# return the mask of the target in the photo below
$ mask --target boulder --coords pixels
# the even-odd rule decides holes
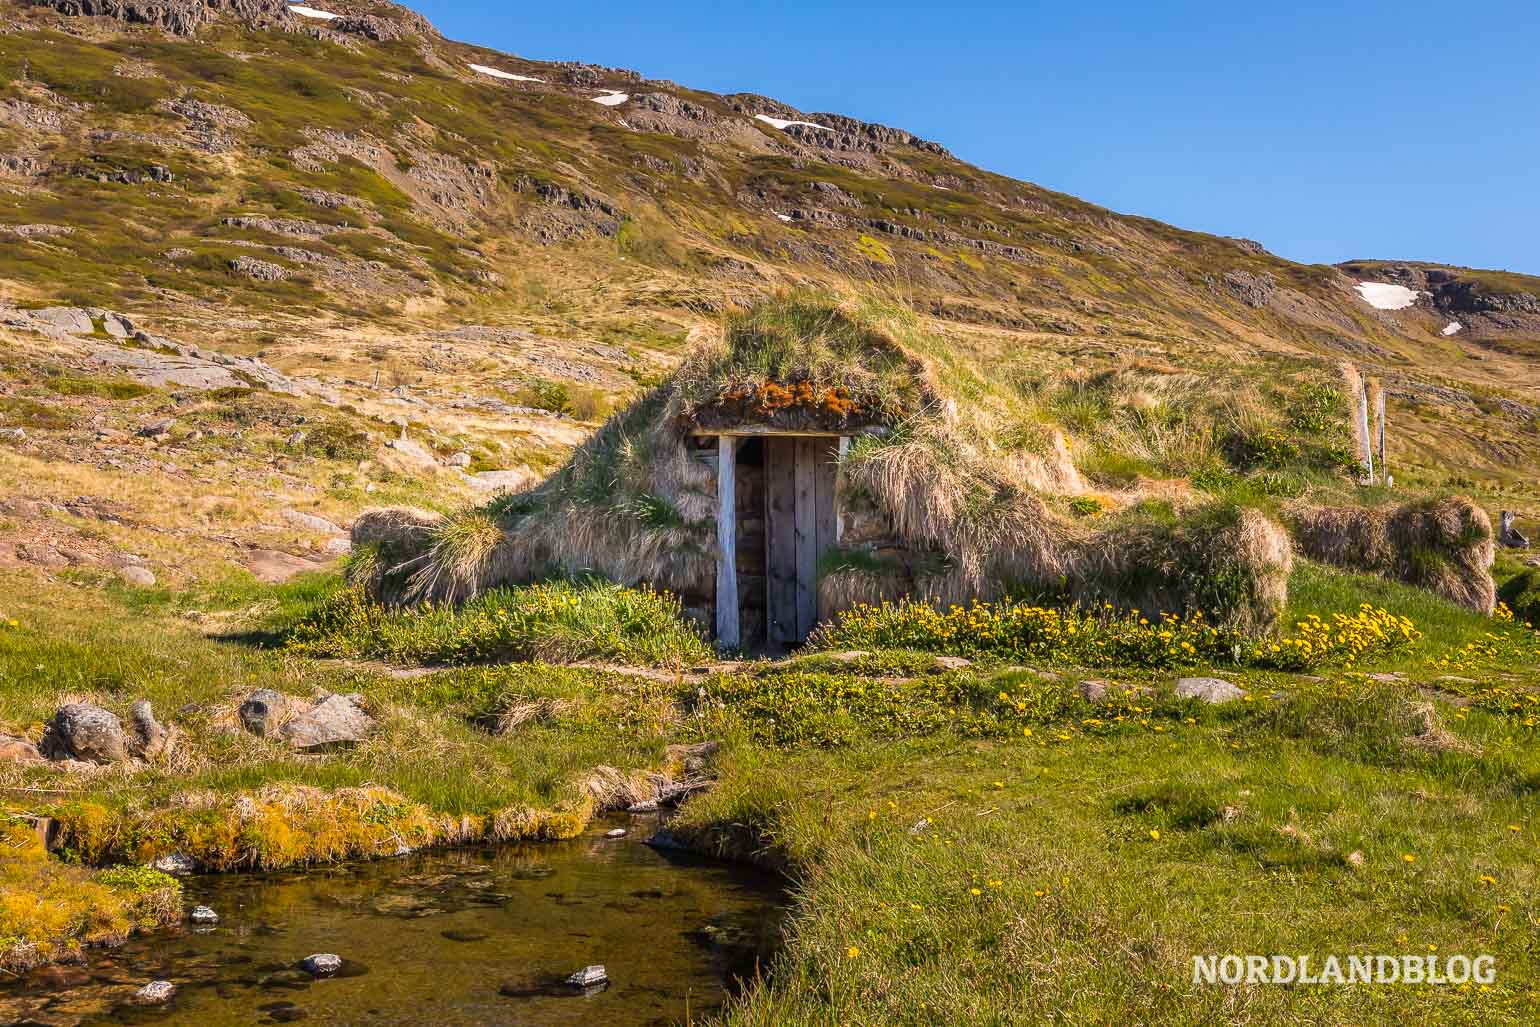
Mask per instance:
[[[146,760],[153,760],[168,749],[172,738],[172,730],[161,724],[155,719],[151,703],[146,700],[139,700],[131,707],[129,749],[135,755]]]
[[[28,311],[30,318],[34,321],[72,335],[94,335],[95,328],[89,313],[84,309],[72,307],[57,306]]]
[[[1107,697],[1111,687],[1110,683],[1104,680],[1096,679],[1087,679],[1079,682],[1076,687],[1076,691],[1085,699],[1093,704],[1100,703]]]
[[[343,529],[332,522],[323,518],[291,509],[285,509],[281,515],[289,524],[300,529],[323,534],[334,535],[343,534]]]
[[[153,588],[157,583],[157,579],[154,573],[149,569],[140,565],[129,565],[119,569],[118,574],[121,580],[132,587],[139,588]]]
[[[454,454],[447,458],[446,463],[448,466],[456,468],[467,468],[471,466],[472,462],[472,457],[470,453],[462,451]]]
[[[119,314],[108,312],[103,318],[103,329],[107,335],[117,339],[124,339],[129,338],[135,329],[131,321]]]
[[[289,707],[288,697],[272,689],[260,689],[246,698],[239,707],[238,718],[243,728],[254,735],[265,737],[277,734]]]
[[[129,758],[128,738],[118,717],[110,712],[94,705],[76,703],[62,706],[45,729],[40,750],[50,760],[75,760],[104,764],[124,761]]]
[[[964,670],[972,666],[972,661],[960,657],[943,655],[936,655],[934,659],[934,666],[941,672]]]
[[[174,983],[164,980],[157,980],[149,983],[140,988],[134,995],[134,1001],[139,1004],[148,1005],[159,1005],[167,1002],[175,995],[176,987]]]
[[[194,908],[188,916],[193,924],[209,925],[218,923],[220,916],[212,909],[205,905],[199,905]]]
[[[1175,692],[1177,697],[1187,699],[1198,699],[1209,704],[1223,704],[1243,699],[1246,693],[1232,683],[1222,679],[1211,677],[1190,677],[1181,679],[1176,683]]]
[[[255,578],[266,584],[282,584],[301,574],[318,570],[325,566],[324,562],[314,561],[277,550],[254,549],[247,553],[244,563]]]
[[[343,961],[340,956],[330,953],[320,953],[310,955],[300,962],[300,968],[313,977],[328,977],[334,975],[341,969]]]
[[[354,695],[332,695],[307,712],[295,717],[282,727],[279,733],[296,749],[308,749],[356,743],[369,735],[376,726],[376,721],[362,708],[360,696]]]
[[[0,763],[35,763],[44,762],[44,758],[36,745],[23,738],[7,735],[0,735]]]

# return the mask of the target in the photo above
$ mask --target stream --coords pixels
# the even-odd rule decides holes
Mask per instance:
[[[766,965],[781,928],[783,894],[776,879],[748,867],[709,862],[681,853],[655,851],[642,843],[658,825],[654,819],[631,818],[597,823],[580,838],[567,842],[431,851],[398,858],[268,874],[212,875],[184,879],[186,908],[207,904],[221,916],[217,926],[183,926],[132,940],[118,949],[89,951],[86,965],[45,968],[0,986],[0,1024],[196,1024],[202,1027],[303,1022],[321,1025],[578,1024],[637,1025],[685,1023],[719,1008],[739,983]],[[175,982],[178,993],[164,1007],[134,1005],[135,990],[156,978]],[[336,977],[314,979],[296,967],[312,953],[336,953],[346,960]],[[607,967],[609,984],[585,992],[561,983],[571,973],[593,963]],[[609,840],[606,830],[627,827],[627,837]]]

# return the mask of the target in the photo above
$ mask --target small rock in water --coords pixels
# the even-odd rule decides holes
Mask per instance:
[[[650,847],[662,850],[684,850],[688,847],[679,839],[666,829],[660,829],[644,843]]]
[[[157,980],[147,984],[136,992],[134,998],[137,1003],[149,1005],[161,1004],[170,1000],[176,992],[176,986],[172,982],[164,980]]]
[[[334,975],[341,969],[343,961],[339,955],[328,953],[321,953],[308,956],[300,964],[303,970],[315,977],[322,977]]]
[[[218,914],[208,906],[201,905],[195,907],[190,914],[190,921],[196,924],[216,924],[220,919]]]
[[[606,968],[602,965],[590,965],[576,972],[566,979],[566,983],[574,986],[583,988],[594,987],[607,982],[608,978]]]
[[[614,839],[624,838],[627,834],[627,831],[621,827],[608,831],[605,838]]]
[[[179,876],[193,874],[196,870],[196,863],[191,858],[179,853],[175,853],[156,858],[150,865],[152,869],[168,874]]]

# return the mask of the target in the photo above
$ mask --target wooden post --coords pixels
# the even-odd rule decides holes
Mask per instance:
[[[715,611],[717,642],[720,649],[737,649],[740,643],[739,601],[736,568],[736,437],[723,435],[719,439],[718,468],[718,504],[717,527],[718,545]]]
[[[1386,455],[1386,399],[1383,387],[1378,387],[1376,394],[1376,404],[1377,444],[1380,472],[1385,479],[1387,485],[1391,484]]]
[[[1368,417],[1368,382],[1362,382],[1357,398],[1358,434],[1362,442],[1361,462],[1367,483],[1372,484],[1374,480],[1374,463]]]

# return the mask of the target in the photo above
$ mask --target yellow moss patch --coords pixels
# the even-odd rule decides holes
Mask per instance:
[[[171,877],[140,867],[123,867],[94,872],[52,859],[29,822],[8,814],[0,814],[0,969],[17,972],[49,962],[76,957],[84,946],[116,944],[134,932],[174,924],[181,917],[181,886]]]
[[[204,793],[181,796],[169,806],[114,810],[89,801],[60,804],[49,812],[59,821],[64,849],[83,863],[98,865],[113,861],[144,863],[176,852],[213,871],[270,870],[305,864],[390,855],[404,848],[496,841],[554,840],[575,837],[586,828],[595,810],[590,796],[570,808],[542,810],[519,806],[484,816],[439,814],[386,788],[366,787],[330,791],[295,785],[271,785],[254,792],[231,795]]]

